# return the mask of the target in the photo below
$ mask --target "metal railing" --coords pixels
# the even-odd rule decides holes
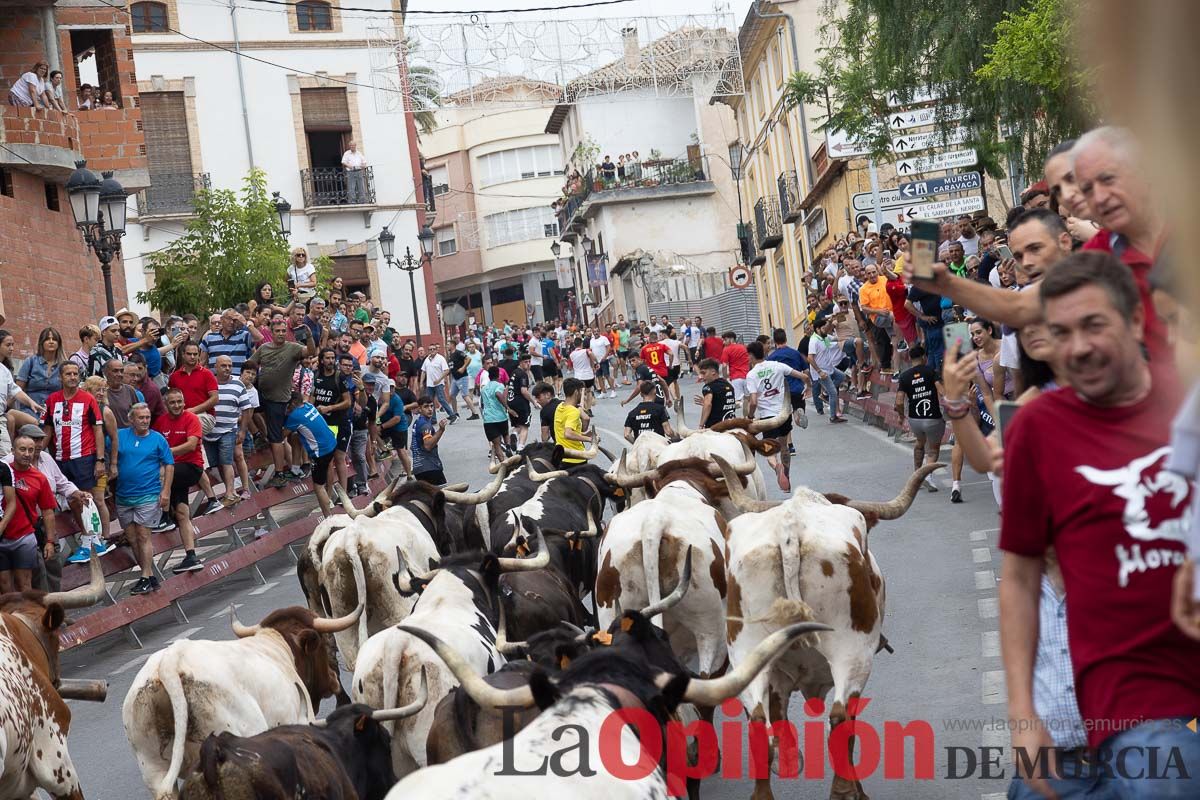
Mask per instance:
[[[754,207],[755,227],[757,234],[757,246],[763,250],[778,246],[783,240],[783,232],[778,201],[774,197],[768,196],[759,198]]]
[[[761,252],[756,243],[756,233],[754,224],[750,222],[744,222],[739,225],[739,238],[741,249],[742,261],[745,265],[756,266],[765,263],[766,258],[765,253]]]
[[[800,219],[803,213],[801,206],[801,198],[798,179],[796,171],[783,171],[778,177],[777,182],[781,215],[784,224],[795,223]]]
[[[209,173],[175,174],[155,175],[151,176],[151,185],[137,194],[137,206],[139,217],[148,216],[190,214],[194,212],[194,199],[196,191],[211,188]]]
[[[300,173],[305,207],[321,207],[341,205],[374,205],[376,198],[372,167],[366,167],[359,170],[346,170],[341,167],[304,169]]]
[[[621,189],[653,189],[658,187],[703,182],[711,179],[706,155],[694,158],[656,159],[626,164],[623,173],[615,167],[610,171],[593,168],[582,177],[582,186],[578,192],[568,196],[565,203],[560,206],[558,213],[560,230],[567,230],[574,216],[584,202],[594,194]]]

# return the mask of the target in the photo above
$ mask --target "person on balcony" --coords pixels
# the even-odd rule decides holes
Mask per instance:
[[[78,102],[78,110],[91,110],[96,107],[97,103],[94,87],[87,83],[83,83],[79,89]]]
[[[32,70],[21,75],[17,82],[13,84],[9,91],[8,100],[10,105],[19,107],[48,108],[52,107],[47,94],[47,75],[50,68],[46,62],[39,61],[33,65]]]
[[[606,155],[600,166],[601,173],[604,181],[611,182],[616,179],[617,172],[617,168],[609,155]]]
[[[341,161],[342,166],[345,171],[346,185],[346,202],[352,204],[367,203],[367,198],[365,176],[366,158],[358,151],[355,140],[350,140]]]
[[[46,97],[49,101],[52,107],[62,112],[67,111],[63,98],[63,73],[59,70],[55,70],[49,73],[49,82],[46,87]]]
[[[105,109],[119,109],[120,105],[115,99],[112,91],[107,90],[103,92],[101,103],[100,103],[99,107]]]

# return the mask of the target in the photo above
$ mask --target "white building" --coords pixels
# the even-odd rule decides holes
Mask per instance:
[[[368,28],[393,25],[398,39],[402,20],[400,0],[359,0],[354,6],[378,8],[381,13],[341,11],[340,0],[303,0],[293,5],[235,5],[200,0],[131,3],[133,43],[152,187],[137,198],[137,219],[129,223],[124,247],[131,264],[127,277],[130,298],[153,282],[153,273],[131,268],[138,255],[161,248],[184,228],[194,185],[236,190],[252,166],[266,171],[268,187],[288,200],[293,208],[291,246],[306,246],[312,258],[327,254],[347,286],[361,289],[392,313],[392,325],[403,334],[414,332],[408,276],[386,266],[375,240],[385,224],[395,233],[398,255],[407,247],[419,255],[417,236],[423,216],[416,178],[419,172],[412,115],[378,112],[372,81]],[[431,332],[432,287],[427,267],[415,276],[421,331]],[[369,165],[361,180],[347,179],[340,162],[352,139]]]

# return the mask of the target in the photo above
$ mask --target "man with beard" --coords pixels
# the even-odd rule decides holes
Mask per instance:
[[[333,463],[338,483],[344,491],[348,491],[348,475],[346,458],[349,451],[353,428],[348,417],[355,389],[353,381],[346,378],[337,370],[337,355],[331,348],[325,348],[320,351],[317,373],[313,383],[313,404],[335,436],[336,440]]]

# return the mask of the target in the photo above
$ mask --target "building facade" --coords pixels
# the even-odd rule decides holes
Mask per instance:
[[[590,321],[611,322],[620,319],[644,319],[671,304],[701,302],[729,289],[729,270],[736,264],[737,234],[736,192],[726,150],[735,126],[729,107],[711,102],[713,82],[698,69],[693,75],[687,62],[677,62],[676,81],[686,85],[686,91],[664,94],[652,83],[665,77],[662,65],[669,54],[719,52],[727,31],[684,28],[645,46],[638,43],[636,29],[629,28],[624,60],[579,79],[593,85],[611,84],[612,90],[576,97],[569,96],[552,110],[545,131],[556,134],[568,159],[568,179],[556,209],[561,239],[570,246],[578,295]],[[612,171],[601,167],[607,160],[616,166]],[[603,80],[606,70],[614,72],[612,81]]]
[[[86,159],[88,168],[98,175],[108,170],[130,192],[149,185],[138,93],[130,51],[129,18],[125,11],[81,2],[31,3],[0,4],[0,84],[5,92],[40,60],[63,74],[63,99],[67,112],[0,105],[0,311],[7,319],[4,327],[15,335],[20,356],[33,350],[42,327],[55,326],[69,349],[77,346],[76,334],[84,323],[95,323],[106,313],[105,294],[98,260],[85,246],[75,224],[64,185],[78,160]],[[79,87],[85,82],[112,91],[117,108],[78,111]],[[126,303],[125,272],[135,264],[126,253],[112,260],[114,297],[117,307]]]
[[[498,102],[486,109],[474,108],[452,95],[438,115],[438,129],[422,139],[421,148],[437,212],[431,224],[435,234],[434,263],[438,297],[443,309],[455,303],[480,324],[543,322],[563,316],[568,301],[567,292],[558,286],[550,244],[557,239],[558,224],[550,205],[562,189],[565,163],[557,136],[544,132],[546,109],[558,95],[558,87],[517,77],[492,79],[486,89]]]
[[[311,259],[327,255],[348,288],[360,290],[392,314],[392,325],[405,336],[415,331],[408,275],[387,266],[376,240],[385,225],[396,235],[395,252],[420,254],[417,236],[425,216],[413,114],[383,112],[372,85],[370,27],[391,25],[399,38],[403,20],[400,0],[366,0],[355,8],[376,8],[378,13],[342,12],[340,0],[309,0],[289,5],[235,6],[147,0],[133,4],[132,42],[143,108],[150,186],[132,206],[128,249],[150,254],[183,232],[191,211],[191,197],[199,186],[237,190],[252,167],[264,170],[269,188],[292,204],[291,247],[305,246]],[[414,275],[420,330],[427,335],[439,329],[428,264]],[[145,258],[142,269],[128,271],[130,296],[153,285],[154,275]],[[367,165],[357,172],[344,169],[341,161],[353,142]]]

